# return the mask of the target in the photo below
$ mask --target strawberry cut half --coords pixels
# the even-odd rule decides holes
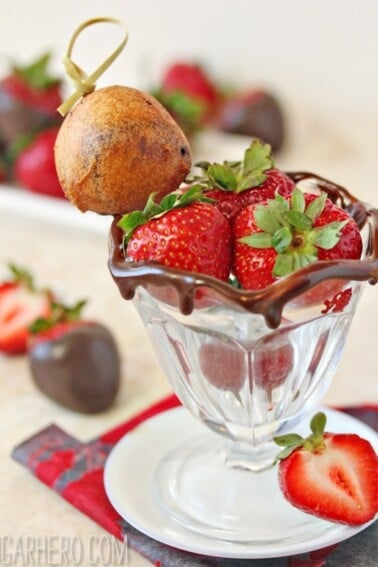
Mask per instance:
[[[0,286],[0,352],[9,355],[14,355],[26,353],[27,348],[27,343],[29,335],[29,327],[38,317],[47,317],[50,312],[50,303],[49,299],[45,293],[36,293],[29,290],[24,286],[18,283],[11,283]]]
[[[286,499],[295,507],[326,520],[353,526],[361,525],[374,519],[378,512],[378,458],[372,445],[366,440],[355,434],[344,434],[324,433],[326,418],[323,413],[318,413],[311,422],[312,433],[306,440],[295,434],[286,435],[275,438],[276,443],[284,448],[276,459],[281,459],[279,466],[279,485]]]

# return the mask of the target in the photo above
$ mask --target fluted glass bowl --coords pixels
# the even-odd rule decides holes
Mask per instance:
[[[166,456],[162,446],[162,460],[155,474],[155,496],[169,517],[191,530],[229,542],[264,542],[297,540],[326,529],[326,522],[298,511],[288,505],[280,494],[271,464],[278,450],[272,439],[276,435],[295,430],[302,420],[318,406],[334,376],[365,281],[375,283],[378,277],[376,211],[360,203],[342,188],[311,174],[291,174],[297,182],[305,178],[312,188],[327,190],[330,197],[350,211],[360,226],[364,244],[363,258],[357,261],[321,262],[303,269],[260,292],[246,292],[209,277],[184,273],[152,264],[128,264],[122,256],[122,235],[114,220],[110,241],[110,269],[123,297],[133,300],[151,339],[160,363],[181,403],[204,425],[204,434],[191,439],[190,432],[177,432],[177,448]],[[272,528],[272,514],[285,516],[282,531]]]

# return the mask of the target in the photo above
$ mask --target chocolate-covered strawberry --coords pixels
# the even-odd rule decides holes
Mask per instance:
[[[217,114],[215,122],[217,128],[225,132],[243,135],[258,138],[270,144],[274,152],[281,149],[285,139],[285,124],[283,111],[280,102],[273,94],[261,89],[248,89],[248,90],[236,93],[226,97]]]
[[[50,55],[46,54],[26,66],[15,65],[9,74],[0,81],[0,136],[7,145],[13,143],[22,135],[42,129],[54,123],[60,123],[61,119],[55,109],[61,104],[61,80],[52,76],[48,71]]]
[[[31,327],[31,335],[28,354],[30,370],[34,381],[39,390],[56,402],[72,410],[87,413],[96,413],[107,409],[113,402],[118,391],[120,380],[120,357],[114,337],[108,328],[97,322],[80,318],[84,302],[79,302],[70,309],[59,303],[53,303],[51,317],[37,319]]]
[[[226,161],[221,164],[217,163],[201,162],[196,165],[204,170],[202,176],[196,178],[206,189],[206,196],[214,200],[221,211],[229,220],[233,221],[239,211],[248,205],[262,202],[274,198],[276,192],[285,197],[289,196],[294,188],[294,183],[290,177],[276,167],[271,154],[271,146],[255,139],[244,153],[243,161]]]

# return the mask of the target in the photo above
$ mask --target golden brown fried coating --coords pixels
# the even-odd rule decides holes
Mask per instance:
[[[155,98],[148,94],[132,88],[121,86],[112,86],[96,90],[79,101],[66,117],[60,129],[55,146],[55,159],[59,180],[68,199],[82,211],[88,210],[104,214],[120,214],[143,208],[151,192],[158,192],[160,197],[178,188],[190,170],[191,162],[191,153],[188,141],[174,120]]]

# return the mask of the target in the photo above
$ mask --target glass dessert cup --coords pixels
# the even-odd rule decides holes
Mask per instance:
[[[204,425],[203,435],[192,437],[189,432],[177,431],[177,448],[163,456],[154,476],[154,494],[167,517],[189,530],[229,543],[264,544],[298,542],[326,531],[330,523],[295,509],[285,501],[278,486],[277,471],[272,462],[279,449],[273,442],[274,436],[294,431],[307,435],[309,418],[315,412],[334,376],[365,281],[376,283],[378,275],[377,250],[377,212],[361,204],[342,188],[311,175],[292,174],[297,181],[307,178],[350,211],[361,228],[364,244],[363,259],[356,261],[336,261],[318,262],[287,277],[260,292],[246,292],[206,276],[185,273],[153,264],[127,264],[122,255],[122,235],[114,220],[110,242],[111,258],[108,266],[124,298],[133,300],[153,344],[160,363],[183,406]]]

